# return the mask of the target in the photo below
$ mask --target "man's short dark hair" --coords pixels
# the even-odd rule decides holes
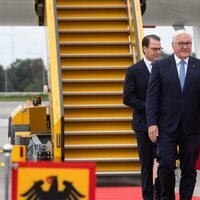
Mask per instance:
[[[156,36],[158,35],[150,34],[152,35],[148,35],[143,38],[142,43],[142,47],[144,47],[144,46],[148,48],[150,43],[150,39],[154,39],[155,40],[160,41],[160,37]]]

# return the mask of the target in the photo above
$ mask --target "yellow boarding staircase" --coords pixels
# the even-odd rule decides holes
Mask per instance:
[[[135,175],[140,174],[140,167],[135,136],[132,130],[132,110],[124,105],[122,101],[123,84],[126,68],[139,59],[141,54],[141,48],[140,43],[142,36],[142,26],[139,0],[46,0],[45,9],[45,20],[48,27],[49,48],[50,60],[50,91],[52,129],[54,140],[54,154],[55,160],[76,161],[91,161],[97,163],[97,175]]]

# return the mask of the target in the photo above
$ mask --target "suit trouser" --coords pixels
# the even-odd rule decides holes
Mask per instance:
[[[155,157],[155,144],[150,141],[147,130],[146,132],[136,132],[136,137],[137,141],[138,149],[141,165],[141,177],[142,191],[142,195],[144,200],[152,200],[154,199],[153,190],[153,161]]]
[[[199,145],[200,137],[199,135],[188,135],[184,133],[180,123],[176,130],[172,133],[168,133],[160,132],[157,141],[157,157],[159,165],[158,170],[159,177],[161,186],[161,192],[162,200],[175,200],[175,175],[174,171],[176,166],[175,165],[176,160],[178,157],[180,161],[181,177],[179,189],[180,196],[180,200],[191,200],[193,193],[196,181],[196,176],[197,174],[195,169],[195,165],[198,155],[198,149]],[[177,149],[178,146],[178,151]]]

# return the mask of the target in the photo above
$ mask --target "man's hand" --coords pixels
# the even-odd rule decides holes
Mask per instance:
[[[157,138],[159,134],[158,131],[158,126],[157,125],[153,125],[148,128],[148,134],[150,139],[154,144],[157,140]]]

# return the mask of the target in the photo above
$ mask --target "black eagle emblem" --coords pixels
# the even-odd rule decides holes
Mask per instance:
[[[20,195],[23,197],[27,200],[81,200],[79,199],[86,197],[78,191],[77,190],[73,185],[71,182],[65,181],[62,182],[65,187],[64,187],[63,191],[59,191],[58,188],[58,183],[57,176],[49,176],[51,177],[47,177],[47,181],[50,185],[49,189],[48,191],[44,191],[42,188],[42,186],[44,182],[45,181],[41,180],[34,182],[33,186],[24,193]]]

